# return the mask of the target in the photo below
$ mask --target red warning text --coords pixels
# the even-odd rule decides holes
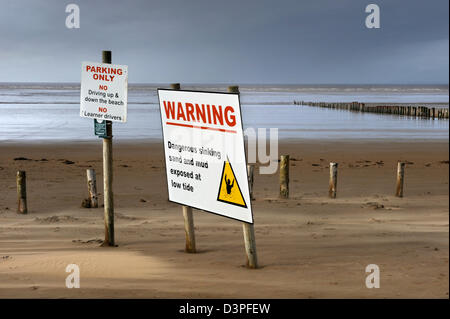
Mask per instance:
[[[124,71],[120,68],[107,67],[99,66],[86,65],[86,72],[88,72],[92,73],[92,76],[94,80],[99,80],[109,82],[113,82],[115,75],[122,75]]]
[[[236,117],[234,108],[231,106],[227,106],[208,104],[201,104],[185,102],[163,101],[164,109],[167,120],[172,120],[188,122],[194,122],[198,123],[219,125],[231,127],[236,127]]]

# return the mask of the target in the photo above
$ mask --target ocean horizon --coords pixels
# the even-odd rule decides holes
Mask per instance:
[[[254,85],[240,85],[242,113],[245,128],[278,128],[280,139],[306,139],[310,140],[351,139],[448,139],[449,124],[447,120],[429,120],[387,115],[341,111],[304,106],[293,105],[294,100],[325,102],[351,102],[356,101],[365,103],[431,105],[438,107],[448,107],[449,99],[449,86],[445,84],[439,85],[344,85],[330,84],[320,85],[268,84]],[[0,142],[71,141],[94,141],[96,137],[93,132],[93,121],[79,116],[80,90],[80,83],[55,83],[18,82],[14,83],[0,83]],[[169,84],[129,84],[128,105],[128,123],[114,124],[114,135],[117,140],[149,139],[161,139],[161,130],[157,92],[157,88],[167,88]],[[226,92],[227,84],[186,84],[181,89]]]

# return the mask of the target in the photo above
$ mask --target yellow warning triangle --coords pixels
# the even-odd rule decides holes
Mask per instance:
[[[247,208],[247,206],[243,196],[231,165],[228,160],[224,162],[223,169],[219,188],[217,200],[226,203],[242,207]]]

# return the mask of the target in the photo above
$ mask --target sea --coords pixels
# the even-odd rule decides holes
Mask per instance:
[[[449,85],[417,85],[411,86],[387,85],[240,85],[241,106],[244,129],[277,128],[279,139],[312,140],[419,140],[449,140],[449,120],[421,119],[392,115],[353,112],[306,106],[293,105],[293,101],[351,102],[355,101],[367,103],[399,103],[419,105],[433,105],[437,107],[448,107],[449,99]],[[79,116],[80,88],[79,83],[0,83],[0,143],[8,143],[97,141],[98,137],[94,135],[94,121]],[[157,93],[157,88],[167,88],[168,84],[130,84],[128,90],[128,123],[113,123],[114,140],[120,141],[162,140],[160,116]],[[219,92],[226,92],[227,85],[185,85],[182,89]]]

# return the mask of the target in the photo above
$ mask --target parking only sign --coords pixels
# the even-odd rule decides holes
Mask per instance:
[[[248,183],[239,95],[234,93],[219,93],[192,91],[159,89],[158,93],[160,106],[162,125],[169,199],[170,201],[249,223],[253,223],[252,211]]]
[[[90,62],[82,62],[81,88],[80,109],[80,116],[99,120],[103,120],[119,122],[127,122],[127,104],[128,82],[128,67],[124,65],[118,65]]]

